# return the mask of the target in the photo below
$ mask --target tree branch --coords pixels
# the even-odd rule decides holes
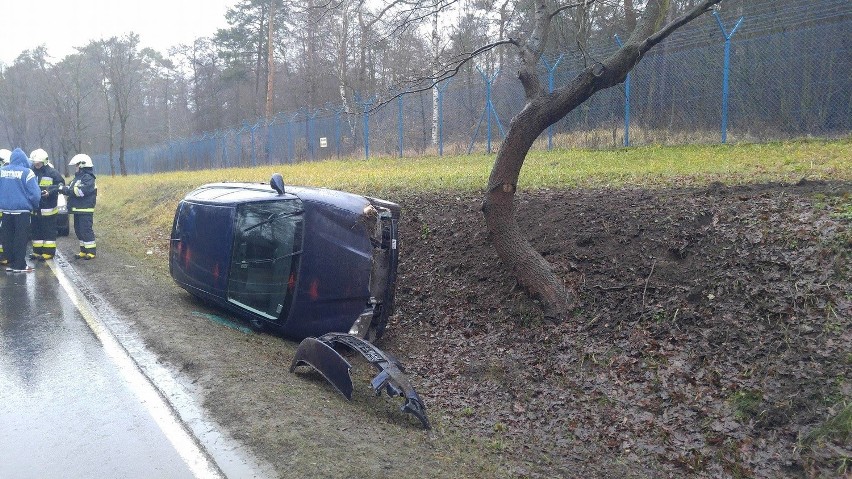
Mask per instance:
[[[680,27],[690,22],[699,16],[707,12],[715,5],[723,0],[704,0],[681,16],[677,18],[644,40],[639,46],[640,55],[645,53],[666,38]]]
[[[550,15],[550,20],[562,12],[569,9],[574,8],[581,6],[591,5],[593,3],[597,0],[584,0],[577,3],[564,5],[555,9]]]
[[[413,86],[406,88],[401,88],[399,92],[373,104],[369,111],[375,111],[394,100],[404,95],[430,90],[443,81],[453,77],[458,74],[461,68],[479,55],[487,52],[502,45],[510,44],[517,45],[517,41],[513,39],[508,39],[490,43],[470,52],[464,53],[456,57],[452,67],[446,68],[434,75],[413,79],[408,84]]]

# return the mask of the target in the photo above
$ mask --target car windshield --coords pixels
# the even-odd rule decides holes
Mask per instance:
[[[276,319],[289,309],[302,243],[302,204],[297,198],[278,201],[270,201],[242,204],[236,208],[234,244],[229,279],[228,299],[270,319]]]

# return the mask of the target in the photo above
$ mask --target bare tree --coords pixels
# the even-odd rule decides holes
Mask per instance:
[[[173,50],[172,58],[185,77],[188,84],[188,107],[192,120],[190,130],[197,132],[217,129],[221,127],[223,119],[221,94],[224,65],[211,38],[199,38],[189,45],[180,45]]]
[[[81,54],[73,54],[66,57],[52,68],[48,72],[53,87],[49,91],[54,105],[53,110],[53,120],[58,129],[58,136],[57,140],[59,151],[57,157],[63,159],[70,158],[74,153],[83,152],[83,138],[86,131],[92,122],[91,116],[93,103],[91,99],[97,91],[97,77],[93,72],[87,58]],[[67,175],[68,169],[64,161],[62,165],[55,165]]]
[[[276,20],[275,15],[276,0],[270,0],[269,5],[269,17],[267,23],[267,84],[265,108],[265,116],[267,120],[271,119],[274,113],[273,109],[274,103],[273,95],[274,91],[275,55],[274,38]]]
[[[440,87],[436,84],[432,90],[432,111],[431,134],[431,143],[433,147],[437,147],[439,139],[438,137],[439,129],[439,103]],[[433,64],[437,65],[440,60],[441,48],[439,24],[439,12],[434,12],[432,19],[431,42],[431,51]]]
[[[37,141],[39,126],[39,118],[41,114],[39,87],[44,84],[43,75],[45,53],[43,47],[23,52],[16,59],[11,66],[4,69],[0,75],[0,120],[4,124],[6,136],[12,147],[28,148]]]
[[[155,59],[158,55],[151,49],[139,49],[139,36],[134,33],[130,33],[121,38],[114,37],[104,40],[93,41],[85,49],[97,60],[102,72],[104,92],[106,96],[108,117],[114,113],[119,126],[119,154],[118,159],[120,175],[127,176],[127,169],[125,155],[127,144],[127,133],[128,121],[135,105],[134,100],[138,99],[141,85],[149,68],[148,60]],[[112,162],[112,145],[110,151],[111,170],[114,176],[115,172]]]
[[[115,176],[116,171],[115,166],[115,159],[113,154],[115,145],[115,121],[117,116],[115,103],[111,94],[111,87],[109,82],[106,78],[102,78],[100,85],[101,86],[100,91],[104,99],[104,104],[106,112],[106,119],[108,127],[108,156],[111,176]]]
[[[703,0],[683,15],[664,25],[669,6],[668,0],[649,0],[630,37],[623,47],[607,58],[591,64],[571,81],[549,93],[542,83],[536,67],[547,44],[551,23],[555,16],[578,4],[552,6],[546,0],[538,0],[535,5],[535,26],[526,38],[512,39],[511,43],[516,47],[520,62],[519,79],[524,88],[526,103],[522,111],[512,120],[505,138],[500,147],[488,181],[482,208],[490,238],[498,254],[517,278],[518,282],[543,303],[545,316],[559,321],[569,316],[574,299],[560,278],[555,275],[550,265],[530,244],[519,228],[515,216],[515,197],[520,172],[527,154],[536,138],[548,127],[576,108],[597,92],[623,82],[627,74],[643,57],[647,52],[677,29],[706,12],[722,0]]]

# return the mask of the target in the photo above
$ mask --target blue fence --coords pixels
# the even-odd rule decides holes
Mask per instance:
[[[732,18],[704,16],[697,24],[676,33],[639,63],[622,86],[600,92],[548,129],[539,140],[536,148],[583,147],[616,147],[626,145],[707,143],[777,140],[809,136],[834,137],[849,135],[852,127],[852,7],[846,0],[820,0],[789,11],[746,14]],[[339,105],[280,113],[270,120],[257,120],[229,129],[129,151],[125,154],[129,173],[137,173],[251,166],[350,157],[438,155],[478,152],[493,153],[512,117],[524,106],[523,90],[517,79],[503,73],[469,69],[437,86],[438,114],[437,132],[433,132],[432,91],[406,94],[375,109],[374,100],[359,98],[357,112],[346,114]],[[576,76],[588,59],[566,53],[543,59],[540,71],[552,90]],[[621,39],[613,38],[610,44],[586,52],[593,58],[602,58],[616,50]],[[106,155],[95,155],[97,169],[107,173],[109,163]]]

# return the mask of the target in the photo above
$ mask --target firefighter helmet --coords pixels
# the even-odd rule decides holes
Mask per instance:
[[[11,151],[7,149],[3,148],[4,149],[0,149],[0,165],[4,165],[9,164],[11,155]]]
[[[80,153],[74,156],[69,163],[69,166],[73,166],[76,165],[80,167],[93,167],[92,160],[89,155]]]
[[[32,151],[29,157],[30,160],[33,164],[39,162],[46,164],[49,164],[47,152],[40,148]]]

